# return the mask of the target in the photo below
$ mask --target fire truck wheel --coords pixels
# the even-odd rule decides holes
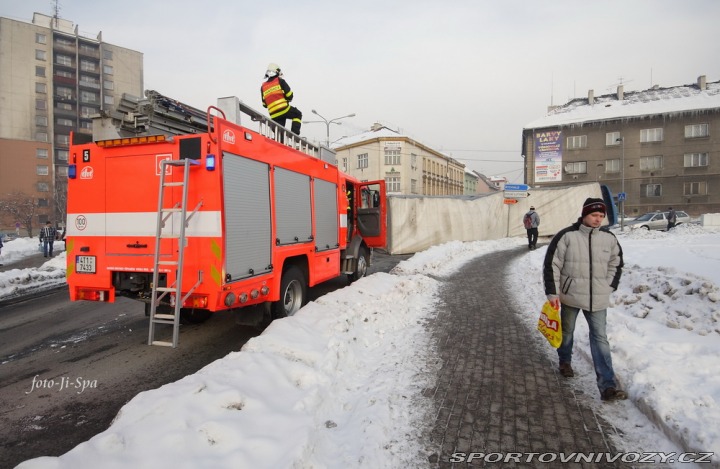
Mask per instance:
[[[348,275],[350,281],[353,282],[358,280],[366,276],[367,272],[368,264],[368,252],[366,248],[362,247],[359,250],[357,263],[356,268],[354,273]]]
[[[187,308],[181,308],[180,312],[181,322],[188,324],[198,324],[204,322],[209,319],[212,315],[211,311],[205,309]]]
[[[301,270],[297,267],[291,265],[283,274],[281,281],[280,296],[280,300],[272,304],[273,319],[288,317],[294,315],[304,304],[306,297],[306,284],[304,276]]]

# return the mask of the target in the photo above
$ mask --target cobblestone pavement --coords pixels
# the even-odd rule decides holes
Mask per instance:
[[[606,462],[577,462],[560,464],[559,460],[542,464],[535,456],[533,462],[526,462],[528,455],[523,455],[518,463],[508,457],[507,453],[590,452],[613,453],[617,451],[608,437],[618,431],[594,412],[589,404],[600,395],[589,396],[575,389],[557,372],[557,366],[540,347],[548,345],[536,340],[520,319],[511,302],[512,292],[507,292],[505,284],[505,265],[525,252],[523,248],[494,253],[475,259],[446,281],[441,293],[443,304],[431,327],[436,340],[441,366],[435,389],[429,390],[435,404],[435,419],[429,431],[429,460],[432,467],[446,467],[619,468],[632,466]],[[454,452],[469,453],[504,453],[462,464],[452,464],[451,459]],[[492,462],[497,458],[508,458],[507,463]]]

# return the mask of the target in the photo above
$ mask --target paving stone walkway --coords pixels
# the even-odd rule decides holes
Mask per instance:
[[[617,452],[609,438],[616,430],[593,411],[588,402],[600,396],[589,396],[574,389],[557,371],[557,361],[551,361],[541,347],[548,346],[532,337],[533,331],[523,324],[511,302],[512,294],[505,286],[506,268],[512,260],[526,252],[523,247],[485,255],[469,263],[445,282],[441,295],[444,304],[431,326],[442,362],[435,388],[429,391],[435,402],[435,419],[429,432],[431,463],[432,467],[613,468],[633,467],[623,463],[595,462],[577,462],[560,464],[559,459],[550,462],[551,455],[544,454],[545,463],[539,461],[536,455],[529,463],[525,454],[518,460],[507,453],[549,453],[597,452],[613,454]],[[457,453],[502,453],[476,459],[470,463],[456,464],[451,462],[452,454]],[[493,461],[503,457],[503,463]]]

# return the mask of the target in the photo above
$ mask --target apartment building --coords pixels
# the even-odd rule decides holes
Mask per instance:
[[[364,181],[385,179],[387,194],[418,195],[463,195],[465,185],[465,165],[404,135],[379,124],[374,124],[370,130],[355,136],[345,137],[337,141],[334,147],[336,154],[338,165],[344,172]]]
[[[92,116],[117,105],[123,93],[141,96],[143,91],[143,53],[104,42],[101,33],[95,38],[83,37],[78,32],[78,27],[68,20],[35,13],[31,23],[0,17],[0,199],[13,192],[21,192],[35,199],[38,207],[34,226],[42,226],[48,219],[60,225],[64,222],[70,137],[70,132],[92,133]],[[0,213],[0,231],[15,226],[15,221]]]
[[[708,83],[705,76],[700,76],[695,83],[664,88],[657,86],[642,91],[626,92],[621,84],[614,93],[596,97],[591,89],[586,97],[574,99],[563,105],[549,109],[547,115],[526,125],[523,130],[523,156],[525,160],[525,182],[534,187],[562,186],[593,182],[607,185],[620,202],[624,199],[626,216],[636,216],[646,212],[673,208],[686,211],[693,216],[720,212],[720,81]]]

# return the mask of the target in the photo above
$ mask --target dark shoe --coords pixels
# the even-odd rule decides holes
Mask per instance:
[[[559,368],[560,373],[562,376],[567,378],[574,377],[574,372],[572,368],[570,363],[560,363]]]
[[[611,387],[604,390],[601,394],[601,399],[604,401],[610,401],[623,400],[627,399],[628,395],[625,391],[616,389]]]

